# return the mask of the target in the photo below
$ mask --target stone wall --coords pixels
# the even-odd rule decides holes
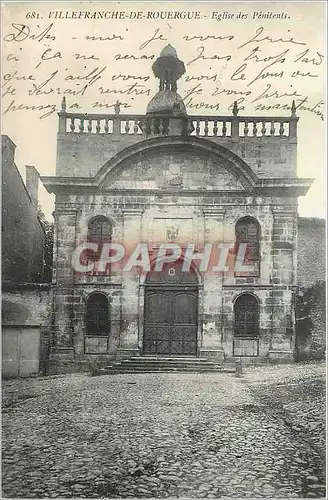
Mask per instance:
[[[40,282],[43,278],[43,272],[44,232],[40,222],[37,216],[37,211],[32,202],[28,194],[20,174],[14,162],[15,144],[6,136],[2,136],[2,280],[7,280],[19,282]]]
[[[106,162],[113,157],[120,151],[144,139],[143,135],[123,135],[116,138],[112,137],[107,134],[89,134],[67,133],[58,133],[57,138],[57,161],[56,176],[79,177],[83,176],[87,177],[94,176]]]
[[[56,176],[85,177],[95,176],[102,166],[122,150],[145,139],[143,134],[121,134],[65,133],[59,132],[57,138],[57,165]],[[296,177],[296,138],[274,136],[274,137],[252,137],[241,137],[233,139],[228,137],[206,137],[206,139],[221,145],[234,153],[246,162],[260,178],[287,177]]]
[[[297,277],[298,289],[296,305],[296,328],[297,350],[297,359],[301,360],[311,358],[319,359],[324,357],[326,348],[326,242],[325,232],[326,228],[325,220],[316,218],[298,218],[298,248]]]
[[[326,274],[326,224],[324,219],[314,218],[309,218],[299,217],[298,222],[297,261],[297,283],[301,286],[310,286],[314,284],[319,280],[325,280]]]
[[[312,359],[320,359],[324,358],[326,349],[326,285],[325,281],[317,281],[315,284],[307,287],[300,287],[298,291],[296,305],[296,354],[297,360]]]

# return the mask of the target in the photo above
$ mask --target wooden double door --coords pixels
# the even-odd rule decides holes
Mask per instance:
[[[197,349],[198,311],[198,291],[197,287],[187,286],[164,286],[160,287],[152,286],[146,288],[145,295],[145,319],[144,328],[143,351],[143,355],[176,356],[197,356]]]

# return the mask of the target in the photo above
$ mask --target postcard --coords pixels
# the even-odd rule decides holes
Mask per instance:
[[[95,2],[40,2],[2,2],[2,405],[2,493],[4,498],[317,498],[325,497],[325,316],[326,268],[325,226],[326,206],[326,6],[324,2]]]

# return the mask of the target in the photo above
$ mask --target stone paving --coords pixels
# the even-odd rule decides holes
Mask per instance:
[[[325,366],[321,364],[250,367],[240,379],[231,374],[186,374],[172,373],[111,375],[92,377],[84,374],[8,381],[4,382],[2,424],[3,428],[2,485],[4,498],[112,498],[125,497],[266,498],[324,497],[324,463],[325,441],[324,386]]]

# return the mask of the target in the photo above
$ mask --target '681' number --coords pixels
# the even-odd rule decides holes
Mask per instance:
[[[40,17],[41,17],[39,13],[33,12],[27,12],[26,17],[26,19],[40,19]]]

